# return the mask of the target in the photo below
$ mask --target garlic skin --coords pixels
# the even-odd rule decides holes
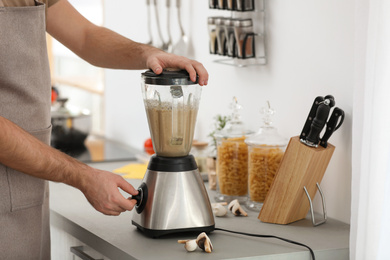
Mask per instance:
[[[240,216],[240,215],[244,216],[248,216],[247,212],[244,210],[242,208],[240,204],[237,199],[235,199],[229,203],[228,208],[235,216]]]
[[[189,252],[195,251],[198,245],[197,244],[196,240],[194,239],[192,240],[178,240],[178,243],[183,244],[184,244],[184,248]]]
[[[211,241],[205,232],[201,232],[203,233],[199,234],[196,240],[197,245],[204,251],[208,253],[211,253],[213,248]]]
[[[218,203],[213,203],[211,204],[213,213],[216,217],[221,217],[226,215],[227,213],[227,209],[222,205],[224,204]]]

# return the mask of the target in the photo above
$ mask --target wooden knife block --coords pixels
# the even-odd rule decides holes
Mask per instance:
[[[299,136],[291,138],[280,165],[260,212],[258,218],[263,222],[282,224],[288,224],[305,218],[310,208],[310,204],[304,189],[305,186],[312,200],[317,192],[316,182],[320,184],[329,162],[336,147],[328,143],[327,149],[319,145],[317,148],[310,147],[300,142]]]

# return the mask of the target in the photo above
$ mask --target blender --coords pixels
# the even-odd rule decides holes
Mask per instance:
[[[183,70],[165,70],[158,75],[149,70],[142,74],[142,90],[149,127],[155,153],[150,159],[143,181],[138,189],[139,194],[133,197],[138,201],[135,207],[137,214],[133,215],[132,223],[147,236],[156,237],[172,233],[189,232],[210,232],[214,230],[215,224],[210,202],[207,192],[193,155],[189,154],[191,148],[201,93],[201,86],[191,81],[187,72]]]

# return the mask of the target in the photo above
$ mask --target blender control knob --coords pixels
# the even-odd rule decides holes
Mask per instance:
[[[142,183],[138,189],[139,193],[136,195],[132,196],[132,199],[135,199],[137,202],[135,207],[138,214],[140,214],[143,210],[145,207],[148,195],[148,190],[146,184],[147,183]]]
[[[142,189],[138,189],[138,193],[139,192],[137,195],[133,195],[132,198],[133,200],[134,198],[137,202],[136,201],[136,206],[139,206],[141,202],[142,198],[142,193],[143,193]]]

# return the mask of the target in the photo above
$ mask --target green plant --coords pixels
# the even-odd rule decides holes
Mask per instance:
[[[213,147],[213,154],[216,154],[217,146],[217,141],[215,135],[218,132],[222,130],[231,119],[231,117],[230,116],[216,115],[214,118],[214,130],[207,136],[211,138],[211,145],[209,145]]]

